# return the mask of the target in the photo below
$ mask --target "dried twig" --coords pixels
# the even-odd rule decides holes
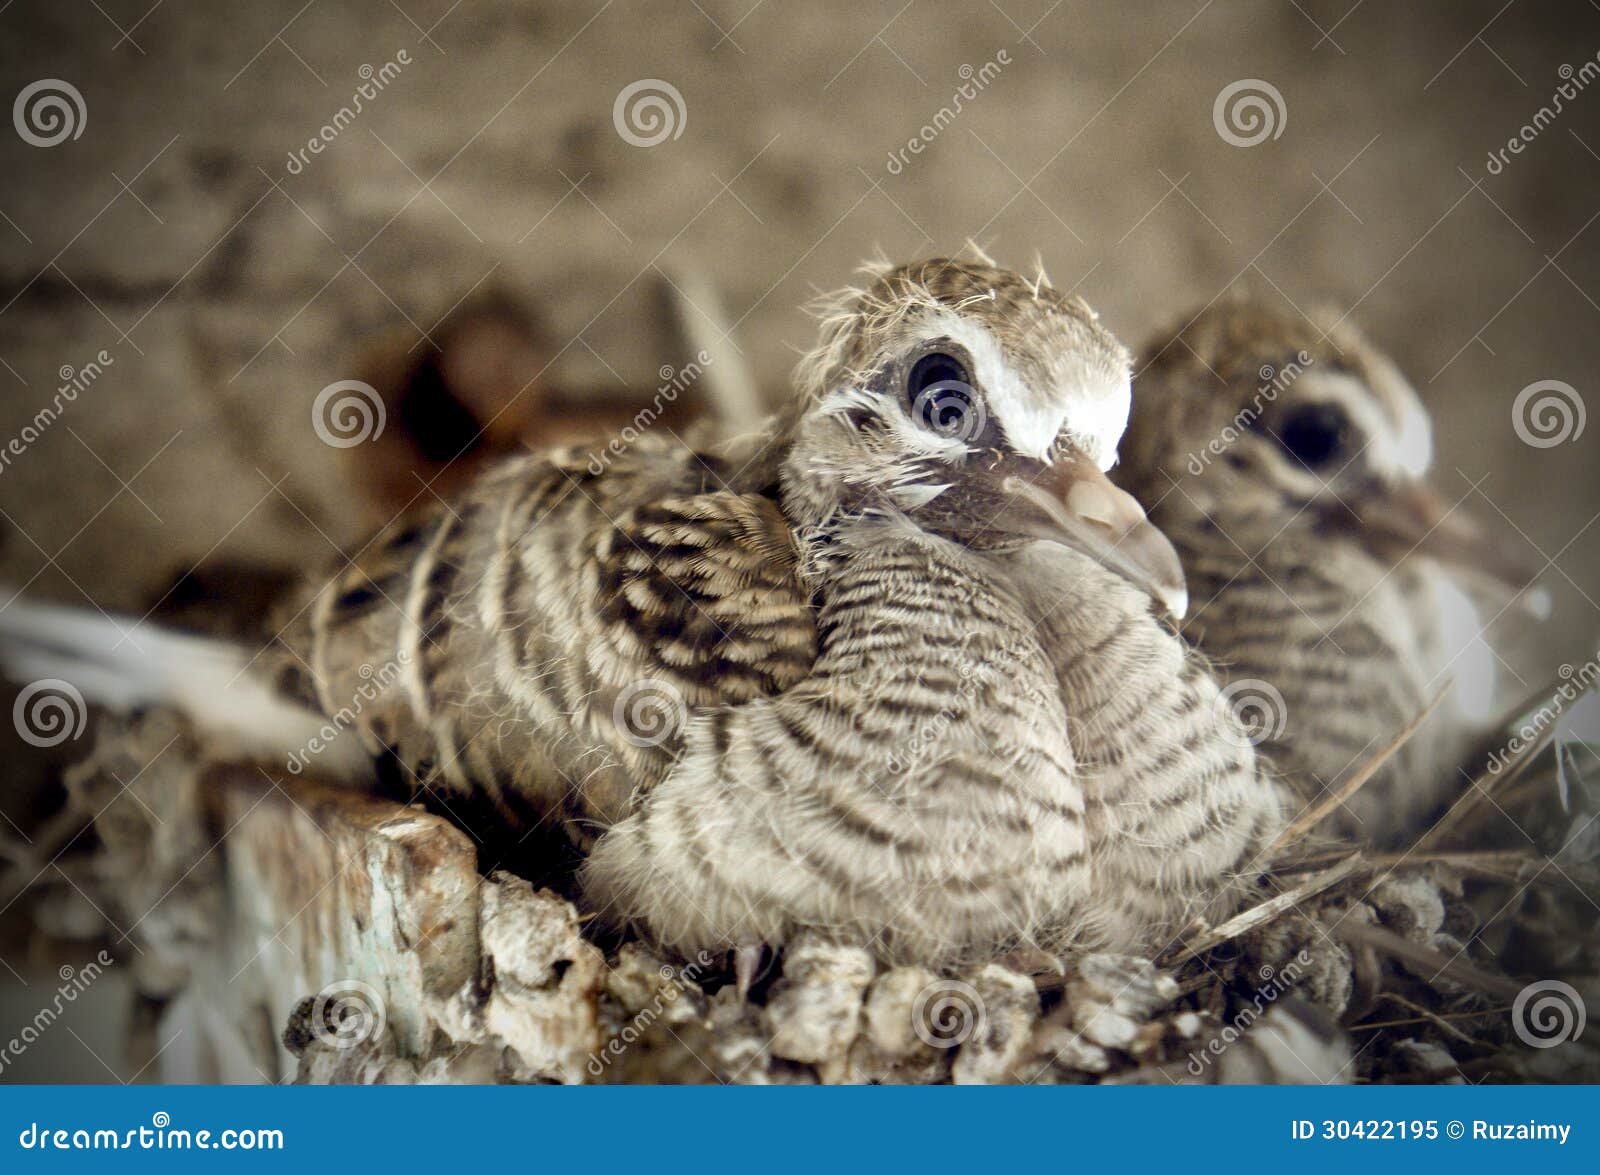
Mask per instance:
[[[1432,948],[1416,943],[1384,927],[1351,919],[1343,919],[1328,928],[1333,935],[1352,945],[1372,947],[1415,967],[1433,971],[1429,982],[1443,977],[1458,985],[1507,999],[1515,999],[1525,985],[1515,981],[1483,970],[1458,958],[1451,958]]]
[[[1389,999],[1423,1013],[1417,1016],[1379,1021],[1366,1021],[1349,1025],[1350,1031],[1376,1031],[1390,1028],[1411,1026],[1426,1023],[1441,1027],[1449,1022],[1460,1020],[1487,1019],[1494,1016],[1503,1015],[1510,1011],[1509,1005],[1491,1007],[1473,1011],[1450,1013],[1432,1013],[1390,992],[1381,992],[1379,997]],[[1484,1043],[1472,1038],[1465,1038],[1480,1046]],[[1456,1030],[1450,1028],[1451,1033],[1455,1034]]]
[[[1494,792],[1503,792],[1519,779],[1529,766],[1551,743],[1558,735],[1560,723],[1551,721],[1539,730],[1538,737],[1523,745],[1519,751],[1509,756],[1498,771],[1491,772],[1486,768],[1476,777],[1439,820],[1415,844],[1420,849],[1437,846],[1458,829],[1466,817]],[[1536,694],[1515,710],[1501,725],[1502,729],[1525,723],[1529,715],[1563,704],[1557,701],[1568,683],[1564,681]]]
[[[1403,852],[1363,853],[1363,869],[1369,872],[1392,870],[1402,865],[1416,867],[1435,864],[1504,881],[1518,880],[1522,870],[1532,867],[1536,870],[1550,863],[1550,859],[1541,854],[1524,850],[1494,850],[1419,852],[1408,850]],[[1273,872],[1279,876],[1304,873],[1323,868],[1345,857],[1346,853],[1325,853],[1278,865]],[[1557,885],[1563,880],[1558,873],[1546,876],[1535,873],[1535,881],[1549,885]]]
[[[1295,907],[1308,898],[1324,891],[1358,871],[1362,864],[1361,855],[1354,854],[1339,864],[1316,875],[1304,882],[1227,920],[1203,934],[1165,964],[1174,967],[1198,957]]]
[[[1332,812],[1352,798],[1403,745],[1409,740],[1441,703],[1449,686],[1445,685],[1433,698],[1397,735],[1393,740],[1359,769],[1337,790],[1306,810],[1281,833],[1261,854],[1261,859],[1274,860],[1287,848],[1304,839]]]
[[[1448,1035],[1475,1047],[1488,1048],[1493,1045],[1469,1035],[1453,1025],[1450,1021],[1456,1019],[1486,1018],[1494,1014],[1510,1011],[1509,1006],[1451,1015],[1438,1014],[1392,991],[1378,992],[1378,998],[1394,1003],[1413,1013],[1417,1019],[1409,1021],[1395,1021],[1382,1026],[1395,1026],[1408,1023],[1430,1023]],[[1364,1028],[1378,1027],[1382,1022],[1378,1024],[1360,1024],[1355,1027]]]

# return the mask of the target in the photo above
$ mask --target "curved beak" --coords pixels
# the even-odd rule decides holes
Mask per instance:
[[[1036,476],[1008,475],[1002,482],[1002,490],[1014,500],[1032,505],[1037,510],[1025,513],[1038,519],[1036,524],[1019,527],[1036,538],[1060,543],[1085,555],[1132,582],[1162,604],[1175,620],[1181,620],[1187,611],[1188,597],[1185,578],[1177,553],[1165,535],[1149,521],[1135,497],[1114,485],[1086,455],[1070,450]]]
[[[1542,570],[1542,564],[1530,554],[1525,543],[1489,531],[1457,503],[1453,506],[1422,481],[1409,481],[1389,488],[1356,506],[1356,511],[1374,544],[1397,561],[1414,552],[1454,567],[1483,574],[1517,593],[1531,585]]]

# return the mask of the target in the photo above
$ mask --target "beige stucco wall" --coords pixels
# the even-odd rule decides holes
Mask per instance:
[[[426,327],[481,278],[521,292],[539,305],[559,346],[549,379],[583,389],[651,377],[667,355],[653,294],[658,270],[700,269],[720,285],[757,373],[775,389],[811,330],[798,305],[877,247],[896,257],[954,249],[970,235],[1016,265],[1041,255],[1057,283],[1078,288],[1129,341],[1238,279],[1299,302],[1322,298],[1348,309],[1399,356],[1438,415],[1441,481],[1459,493],[1486,473],[1481,492],[1558,562],[1559,623],[1575,640],[1600,628],[1594,604],[1600,526],[1582,530],[1595,509],[1600,423],[1575,443],[1535,451],[1513,434],[1509,406],[1530,381],[1559,378],[1594,401],[1600,360],[1600,93],[1583,93],[1495,176],[1485,160],[1552,98],[1561,64],[1579,66],[1600,50],[1600,13],[1583,4],[1358,5],[1187,0],[1131,5],[1002,0],[998,3],[517,2],[425,0],[198,5],[18,0],[0,13],[0,94],[45,77],[71,81],[84,97],[82,136],[45,149],[0,126],[0,439],[13,439],[54,395],[61,367],[79,370],[104,349],[113,365],[0,474],[0,576],[39,594],[129,607],[170,572],[210,551],[282,559],[334,553],[301,512],[343,544],[337,458],[308,428],[314,394],[349,371],[354,341],[382,325]],[[1278,136],[1252,148],[1229,145],[1213,128],[1213,100],[1227,84],[1255,77],[1275,85],[1287,111]],[[651,148],[629,145],[612,126],[614,96],[643,77],[672,82],[685,101],[681,135]],[[352,100],[363,64],[379,68],[404,51],[410,60],[326,149],[290,174],[289,157]],[[926,151],[891,170],[889,158],[952,101],[964,65],[999,69]]]

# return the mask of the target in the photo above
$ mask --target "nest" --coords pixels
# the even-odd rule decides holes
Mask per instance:
[[[728,957],[665,958],[639,943],[598,940],[569,898],[506,872],[479,873],[476,848],[460,829],[424,810],[243,766],[211,763],[176,715],[155,711],[105,729],[91,758],[67,774],[70,805],[32,852],[47,858],[72,845],[35,893],[35,916],[55,935],[80,938],[104,932],[83,902],[119,927],[115,953],[130,962],[143,1010],[131,1049],[169,1079],[328,1082],[1130,1083],[1600,1081],[1600,1050],[1580,1034],[1585,1006],[1599,999],[1600,797],[1557,747],[1533,746],[1510,769],[1478,781],[1428,833],[1404,851],[1376,855],[1321,841],[1314,830],[1406,737],[1284,832],[1252,901],[1221,925],[1193,925],[1158,959],[1099,953],[1062,960],[1027,951],[963,974],[881,965],[862,947],[802,936],[739,982]],[[184,1049],[156,1046],[170,1024],[194,1028]],[[23,861],[6,876],[8,886],[35,872]]]

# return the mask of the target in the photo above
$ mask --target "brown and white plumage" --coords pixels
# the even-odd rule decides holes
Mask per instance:
[[[281,638],[307,670],[317,708],[334,715],[375,675],[398,680],[364,705],[357,724],[372,749],[392,754],[418,781],[489,804],[510,827],[558,823],[584,848],[669,770],[684,713],[779,692],[802,678],[814,658],[816,638],[808,597],[794,576],[797,549],[773,500],[721,488],[732,471],[711,457],[646,441],[594,474],[588,453],[575,450],[518,459],[488,474],[457,502],[396,523],[299,610],[300,621]]]
[[[1279,824],[1279,803],[1198,658],[1177,639],[1155,602],[1181,614],[1184,591],[1175,553],[1129,497],[1106,480],[1129,411],[1128,356],[1083,303],[989,265],[940,260],[881,270],[835,303],[794,398],[766,436],[702,455],[647,437],[622,454],[571,451],[517,460],[483,477],[459,500],[393,526],[308,597],[283,635],[282,689],[312,705],[453,804],[487,801],[503,829],[558,828],[585,858],[579,878],[596,910],[683,951],[782,943],[799,927],[827,929],[891,957],[946,963],[996,956],[1019,945],[1158,948],[1199,913],[1221,914]]]
[[[491,796],[509,821],[555,820],[589,856],[582,877],[595,903],[683,949],[785,940],[796,926],[825,927],[891,954],[948,960],[995,953],[1019,943],[1142,942],[1174,931],[1225,892],[1275,825],[1277,804],[1204,671],[1153,611],[1148,593],[1176,593],[1170,550],[1105,479],[1127,411],[1126,355],[1082,303],[988,266],[940,261],[889,271],[836,304],[774,437],[728,460],[645,441],[601,468],[581,452],[520,460],[483,481],[455,507],[380,540],[307,610],[306,651],[321,708],[332,713],[384,657],[402,657],[406,675],[360,719],[370,739],[452,793]]]
[[[1237,686],[1240,705],[1257,707],[1264,750],[1306,803],[1319,798],[1381,750],[1451,681],[1458,683],[1442,707],[1372,781],[1328,821],[1333,831],[1380,843],[1401,840],[1463,783],[1459,770],[1492,705],[1496,661],[1483,641],[1477,601],[1490,578],[1521,584],[1517,562],[1471,521],[1467,507],[1438,498],[1424,480],[1432,458],[1431,423],[1418,396],[1395,365],[1349,324],[1322,310],[1308,317],[1273,302],[1230,296],[1153,343],[1138,372],[1133,415],[1117,480],[1137,495],[1180,551],[1196,605],[1183,630]]]

